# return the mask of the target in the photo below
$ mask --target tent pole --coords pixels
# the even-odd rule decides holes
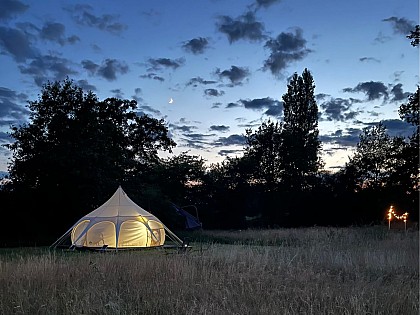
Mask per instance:
[[[170,230],[164,225],[163,225],[165,230],[169,233],[168,234],[177,245],[181,246],[185,243],[183,241]]]
[[[72,226],[68,231],[59,238],[51,245],[50,245],[49,249],[54,248],[59,245],[59,244],[64,238],[68,236],[69,232],[70,233],[74,226]]]

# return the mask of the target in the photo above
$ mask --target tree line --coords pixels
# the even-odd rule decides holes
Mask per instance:
[[[44,244],[51,243],[81,217],[105,202],[120,185],[135,202],[158,217],[174,229],[183,229],[183,219],[173,210],[172,203],[181,206],[192,205],[197,209],[204,228],[290,227],[317,225],[329,225],[376,224],[382,222],[390,205],[410,213],[410,220],[418,221],[419,189],[419,87],[399,109],[399,117],[415,127],[411,137],[390,137],[383,123],[364,129],[360,136],[355,153],[341,170],[334,173],[324,171],[321,156],[322,145],[319,139],[318,110],[314,94],[315,85],[311,72],[306,68],[301,75],[293,74],[283,98],[284,116],[282,121],[265,120],[256,130],[246,129],[243,157],[227,158],[223,162],[206,166],[204,159],[186,152],[166,158],[159,158],[159,151],[171,151],[177,145],[170,137],[164,120],[138,114],[136,101],[111,98],[101,100],[91,91],[85,92],[70,79],[45,84],[38,99],[28,103],[29,119],[26,124],[11,127],[10,137],[15,141],[5,146],[12,152],[8,178],[0,191],[0,200],[3,222],[16,226],[17,231],[11,234],[2,228],[1,245]]]

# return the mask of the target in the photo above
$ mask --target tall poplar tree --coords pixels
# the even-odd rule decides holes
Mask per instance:
[[[291,190],[300,191],[306,191],[311,189],[315,182],[316,176],[323,163],[320,157],[321,143],[318,138],[319,134],[318,125],[318,107],[315,99],[314,92],[315,86],[313,78],[309,70],[305,68],[301,76],[296,73],[293,75],[289,83],[287,92],[283,95],[284,109],[284,121],[282,133],[282,163],[284,170],[283,181]]]

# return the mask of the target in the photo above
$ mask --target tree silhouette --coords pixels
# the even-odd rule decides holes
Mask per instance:
[[[158,120],[145,115],[139,117],[136,113],[137,102],[112,98],[99,101],[96,95],[91,92],[86,93],[71,80],[67,79],[62,82],[46,83],[38,100],[29,102],[28,107],[30,111],[29,122],[20,126],[13,126],[10,135],[15,141],[7,146],[13,153],[9,169],[11,182],[8,188],[26,197],[33,195],[33,205],[24,211],[29,211],[36,206],[43,211],[44,219],[52,217],[47,215],[59,213],[64,218],[75,219],[88,210],[104,202],[104,196],[110,196],[119,185],[138,175],[157,161],[159,150],[170,150],[175,144],[167,135],[168,131],[162,120]]]
[[[313,188],[316,176],[319,170],[322,166],[322,162],[320,156],[321,143],[318,138],[319,133],[318,126],[318,107],[316,103],[314,93],[315,85],[311,74],[308,69],[305,69],[300,77],[297,73],[293,75],[289,83],[287,92],[283,95],[284,117],[284,121],[282,133],[282,162],[284,169],[283,179],[287,186],[294,190],[307,190]]]
[[[246,144],[244,152],[244,159],[248,159],[248,164],[252,169],[252,181],[264,185],[266,191],[273,191],[277,189],[280,182],[281,182],[282,166],[281,136],[282,126],[277,122],[275,123],[270,120],[262,123],[254,133],[251,129],[246,130]]]
[[[350,170],[354,177],[355,183],[354,181],[355,188],[359,190],[371,188],[372,189],[379,189],[386,184],[391,173],[394,165],[392,162],[396,154],[394,143],[392,138],[386,133],[386,129],[382,122],[377,125],[372,127],[364,128],[362,133],[359,137],[359,141],[354,155],[346,165],[345,167]]]
[[[416,25],[414,30],[410,31],[410,35],[405,36],[407,37],[407,38],[412,40],[411,43],[412,46],[414,47],[419,46],[420,42],[420,26],[418,25]]]

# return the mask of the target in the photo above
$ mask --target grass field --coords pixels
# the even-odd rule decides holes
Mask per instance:
[[[386,226],[361,228],[316,228],[230,231],[203,231],[189,234],[193,248],[188,252],[179,252],[175,250],[150,250],[110,253],[50,251],[45,248],[0,249],[0,314],[253,314],[419,314],[419,231],[388,230]]]

